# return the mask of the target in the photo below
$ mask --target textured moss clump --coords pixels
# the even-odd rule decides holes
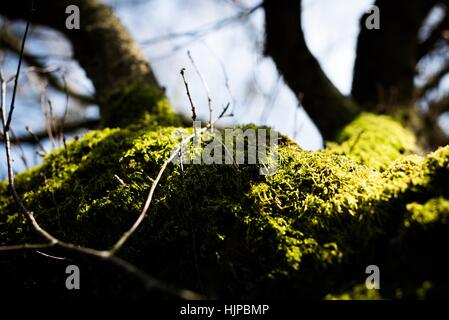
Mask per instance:
[[[445,244],[448,232],[446,223],[449,176],[449,146],[426,157],[402,156],[388,166],[383,154],[372,153],[372,157],[379,156],[373,167],[361,164],[347,156],[338,154],[335,150],[305,151],[282,136],[279,141],[279,168],[272,176],[259,175],[259,165],[184,165],[182,173],[179,165],[169,165],[158,187],[145,224],[119,254],[154,275],[177,286],[192,289],[211,297],[297,297],[308,298],[337,297],[364,282],[366,265],[377,264],[381,271],[381,291],[375,295],[384,298],[415,297],[424,280],[434,285],[425,294],[438,297],[446,294],[449,286],[444,277],[449,259]],[[101,249],[107,248],[129,227],[140,211],[153,179],[179,139],[177,128],[146,125],[90,132],[80,141],[75,141],[46,157],[44,164],[17,177],[18,191],[41,224],[62,239]],[[24,227],[25,220],[18,212],[3,183],[0,187],[0,243],[9,244],[32,240]],[[435,213],[424,219],[420,218],[428,205]],[[381,162],[383,171],[377,170]]]
[[[381,299],[380,295],[378,290],[368,290],[365,284],[359,284],[361,285],[357,285],[349,291],[338,295],[334,295],[330,294],[325,297],[326,300],[377,300]]]
[[[357,118],[342,130],[337,139],[337,143],[330,143],[329,147],[339,154],[344,154],[360,163],[366,164],[378,169],[384,169],[388,164],[404,155],[411,154],[417,152],[418,150],[413,133],[404,128],[401,124],[389,116],[364,113]]]
[[[103,126],[108,127],[124,127],[131,124],[140,123],[144,123],[154,125],[163,125],[167,126],[172,125],[180,125],[179,116],[175,114],[168,99],[160,88],[140,83],[134,84],[130,83],[128,86],[113,94],[102,104],[107,106],[107,110],[101,110],[101,121]]]
[[[449,200],[440,197],[431,199],[424,204],[416,203],[417,202],[407,205],[407,209],[411,214],[410,218],[406,222],[406,226],[408,226],[412,223],[417,223],[424,226],[428,224],[437,224],[441,223],[446,224],[448,223],[449,213]]]

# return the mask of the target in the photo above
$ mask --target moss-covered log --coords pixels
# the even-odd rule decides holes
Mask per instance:
[[[412,136],[391,119],[381,116],[363,115],[342,133],[341,144],[326,150],[312,152],[303,150],[284,136],[279,139],[279,168],[272,176],[259,175],[258,165],[184,165],[183,175],[179,165],[170,165],[159,185],[145,224],[119,254],[153,275],[177,286],[196,290],[209,297],[236,297],[373,298],[441,297],[446,295],[449,286],[446,274],[449,253],[446,247],[449,189],[449,146],[425,157],[408,155],[414,148]],[[89,132],[81,141],[75,141],[47,156],[44,164],[17,176],[17,189],[40,223],[61,239],[100,249],[107,249],[126,230],[138,215],[153,180],[172,149],[179,143],[176,127],[164,127],[148,123],[121,128]],[[0,243],[14,244],[39,240],[27,231],[25,218],[20,214],[8,192],[6,182],[0,185]],[[379,265],[381,272],[381,290],[375,293],[360,289],[366,277],[365,267],[372,264]],[[379,129],[391,139],[384,140],[370,129]],[[15,265],[2,262],[1,267],[6,274]]]

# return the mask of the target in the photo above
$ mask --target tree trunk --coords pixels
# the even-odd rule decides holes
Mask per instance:
[[[365,14],[360,21],[361,30],[358,39],[352,89],[352,95],[356,102],[367,110],[379,112],[393,113],[398,108],[410,108],[416,100],[414,82],[418,53],[418,32],[430,10],[437,1],[405,0],[390,1],[386,0],[379,0],[374,3],[380,8],[380,30],[369,30],[364,26],[369,13]]]
[[[301,26],[301,1],[284,1],[264,0],[266,32],[266,54],[272,57],[279,71],[283,75],[285,80],[318,128],[326,141],[335,139],[339,131],[357,116],[358,110],[354,103],[348,98],[343,96],[327,77],[321,68],[319,64],[306,45]]]

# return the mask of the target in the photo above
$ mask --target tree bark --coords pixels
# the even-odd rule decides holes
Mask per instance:
[[[361,30],[358,39],[352,89],[352,95],[356,102],[365,107],[366,109],[390,113],[399,107],[410,107],[415,100],[415,90],[414,81],[416,66],[418,58],[418,32],[429,12],[436,2],[432,0],[398,0],[394,1],[378,0],[374,3],[380,8],[380,29],[367,30],[365,23],[369,13],[365,14],[360,21]]]

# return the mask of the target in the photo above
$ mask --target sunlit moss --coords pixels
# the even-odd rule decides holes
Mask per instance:
[[[407,205],[407,210],[411,213],[411,217],[405,221],[406,225],[410,225],[410,220],[418,223],[423,225],[431,223],[447,223],[449,216],[449,200],[441,197],[431,199],[424,204],[420,204],[415,202]]]
[[[443,290],[436,280],[440,275],[438,269],[432,274],[420,257],[431,253],[439,259],[446,255],[440,238],[448,226],[433,219],[441,230],[437,233],[405,227],[404,222],[410,220],[410,211],[415,224],[427,223],[428,219],[418,219],[428,208],[436,212],[445,212],[448,198],[449,146],[426,157],[400,155],[404,152],[391,153],[387,158],[375,151],[371,157],[379,156],[372,166],[361,164],[365,158],[352,159],[333,150],[305,151],[281,135],[279,142],[279,168],[273,175],[261,176],[258,165],[183,165],[169,165],[159,185],[149,211],[149,219],[119,254],[152,274],[178,286],[197,290],[209,296],[230,297],[295,297],[322,298],[331,293],[346,292],[361,280],[365,267],[374,260],[389,270],[406,266],[412,261],[419,264],[423,275],[401,270],[401,277],[389,286],[385,284],[379,295],[387,298],[395,295],[394,290],[404,283],[412,283],[403,289],[405,298],[409,292],[416,293],[421,276],[436,284],[430,290]],[[180,142],[176,127],[163,127],[145,123],[120,129],[107,129],[90,132],[81,141],[75,141],[47,156],[44,164],[17,176],[17,188],[27,207],[34,211],[38,221],[55,235],[65,240],[100,249],[108,248],[128,228],[138,215],[154,178],[174,147]],[[26,231],[25,222],[8,193],[6,183],[0,185],[0,243],[7,244],[33,240]],[[416,249],[415,241],[420,241],[424,231],[428,252],[421,250],[402,250],[403,246]],[[433,201],[421,207],[414,203],[417,199]]]
[[[152,125],[180,125],[179,117],[174,112],[168,99],[160,88],[156,88],[152,86],[138,83],[131,83],[126,87],[115,93],[110,96],[108,101],[103,103],[108,106],[106,110],[102,110],[101,115],[102,125],[106,127],[124,127],[131,124],[140,123],[144,123]]]
[[[343,129],[337,139],[337,143],[329,143],[329,147],[337,153],[347,155],[351,158],[361,163],[366,164],[378,169],[384,169],[393,161],[404,155],[413,153],[418,150],[413,133],[404,128],[401,124],[389,116],[364,113]]]
[[[382,299],[380,295],[378,290],[374,289],[367,289],[367,288],[364,283],[353,287],[351,290],[344,293],[333,295],[332,294],[328,294],[325,298],[327,300],[378,300]]]

